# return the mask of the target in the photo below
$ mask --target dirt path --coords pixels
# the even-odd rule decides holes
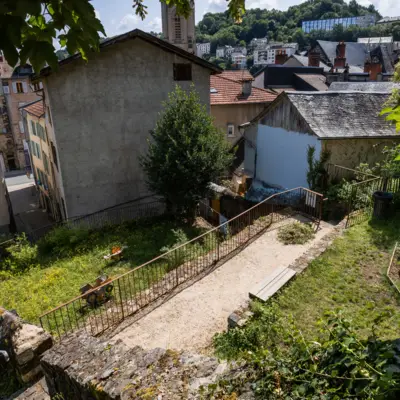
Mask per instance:
[[[158,347],[167,348],[182,349],[199,352],[208,347],[214,334],[225,330],[227,326],[227,318],[234,311],[248,302],[248,294],[252,287],[264,279],[277,267],[287,267],[333,228],[330,224],[322,223],[321,227],[314,240],[304,245],[293,245],[285,246],[277,240],[277,229],[264,234],[242,251],[213,272],[184,290],[168,301],[138,321],[129,326],[113,337],[112,341],[121,340],[129,346],[141,346],[147,349]]]

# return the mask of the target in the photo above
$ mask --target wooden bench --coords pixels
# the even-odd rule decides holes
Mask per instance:
[[[264,280],[260,283],[253,287],[253,288],[249,293],[249,298],[257,299],[265,302],[272,296],[290,280],[296,273],[295,271],[289,268],[285,267],[278,267]]]

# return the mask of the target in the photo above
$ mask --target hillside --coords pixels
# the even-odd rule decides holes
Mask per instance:
[[[227,12],[221,13],[206,13],[196,28],[198,42],[211,42],[211,54],[215,53],[216,47],[222,45],[249,44],[253,38],[261,38],[267,36],[270,40],[288,42],[298,42],[301,49],[309,45],[316,39],[329,40],[335,40],[356,41],[358,37],[383,36],[389,36],[393,35],[395,40],[400,40],[400,24],[389,27],[377,26],[362,28],[354,26],[345,30],[339,25],[331,32],[319,31],[314,31],[309,34],[305,34],[300,27],[303,20],[324,19],[375,14],[378,20],[381,16],[374,6],[365,7],[353,0],[348,4],[341,0],[309,0],[298,5],[290,7],[287,11],[260,9],[252,9],[247,11],[241,24],[235,24]]]

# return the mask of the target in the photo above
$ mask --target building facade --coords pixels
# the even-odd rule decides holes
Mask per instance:
[[[206,54],[210,54],[211,50],[211,43],[198,43],[196,44],[197,50],[197,55],[198,57],[202,57]]]
[[[274,64],[276,63],[277,55],[286,55],[286,59],[295,54],[298,48],[298,43],[288,43],[284,44],[282,43],[278,43],[272,44],[267,45],[264,49],[256,49],[253,54],[254,58],[254,65],[263,65]]]
[[[73,217],[88,214],[149,195],[146,178],[140,164],[140,156],[147,153],[149,133],[154,128],[163,108],[162,104],[177,85],[188,91],[194,85],[202,102],[209,110],[210,104],[210,74],[222,72],[219,68],[165,41],[137,29],[104,42],[100,46],[100,52],[96,53],[88,64],[78,57],[61,61],[59,70],[54,72],[49,68],[42,70],[40,78],[44,83],[45,116],[47,129],[55,172],[55,179],[59,187],[61,209],[65,210],[63,217]],[[136,67],[132,69],[133,61]]]
[[[367,27],[373,25],[375,25],[376,19],[375,15],[370,14],[370,15],[359,16],[355,17],[347,17],[330,19],[320,20],[302,21],[302,29],[306,34],[314,30],[320,30],[329,31],[333,29],[335,25],[342,25],[345,30],[348,27],[353,25],[363,27]]]
[[[242,69],[246,68],[247,64],[247,60],[246,56],[241,53],[239,53],[234,52],[231,56],[231,61],[234,67],[239,68],[237,69]]]
[[[2,112],[4,132],[6,136],[6,148],[3,144],[3,154],[6,170],[24,169],[29,163],[26,155],[27,145],[25,139],[25,130],[22,117],[19,109],[26,104],[39,99],[39,97],[34,86],[30,84],[30,76],[32,73],[32,68],[30,65],[16,66],[11,75],[2,77],[2,89],[7,111],[6,117],[4,108]],[[2,102],[4,106],[4,100]]]
[[[177,15],[175,6],[171,7],[164,3],[161,3],[162,13],[162,28],[164,39],[178,47],[193,54],[196,54],[195,25],[195,6],[193,0],[191,2],[192,13],[187,19],[182,16]]]
[[[58,221],[64,218],[61,210],[60,191],[56,181],[54,159],[52,153],[52,142],[46,126],[47,117],[43,99],[39,100],[22,108],[21,110],[23,114],[25,126],[27,131],[27,140],[29,148],[32,170],[35,178],[36,186],[39,190],[40,206],[46,210],[51,218]]]

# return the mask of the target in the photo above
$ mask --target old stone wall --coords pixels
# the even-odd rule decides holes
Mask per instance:
[[[76,400],[93,398],[105,400],[118,399],[161,399],[166,400],[199,399],[199,389],[213,383],[226,372],[228,368],[227,364],[220,364],[216,359],[198,355],[191,355],[180,351],[168,350],[158,348],[146,351],[139,347],[129,349],[121,342],[111,345],[105,341],[87,336],[84,332],[64,340],[46,353],[42,359],[42,364],[50,396],[62,395],[65,400],[70,399]]]
[[[400,135],[399,138],[394,137],[393,139],[350,139],[328,140],[323,140],[323,148],[331,152],[331,157],[329,161],[331,163],[353,169],[361,163],[367,163],[371,166],[374,166],[378,161],[382,161],[384,157],[382,153],[383,148],[386,146],[390,147],[400,143]]]
[[[42,370],[40,364],[40,356],[47,350],[52,347],[53,343],[52,337],[39,327],[25,323],[14,313],[0,308],[0,348],[3,352],[2,362],[4,368],[12,369],[20,382],[24,384],[34,381],[42,375]]]

